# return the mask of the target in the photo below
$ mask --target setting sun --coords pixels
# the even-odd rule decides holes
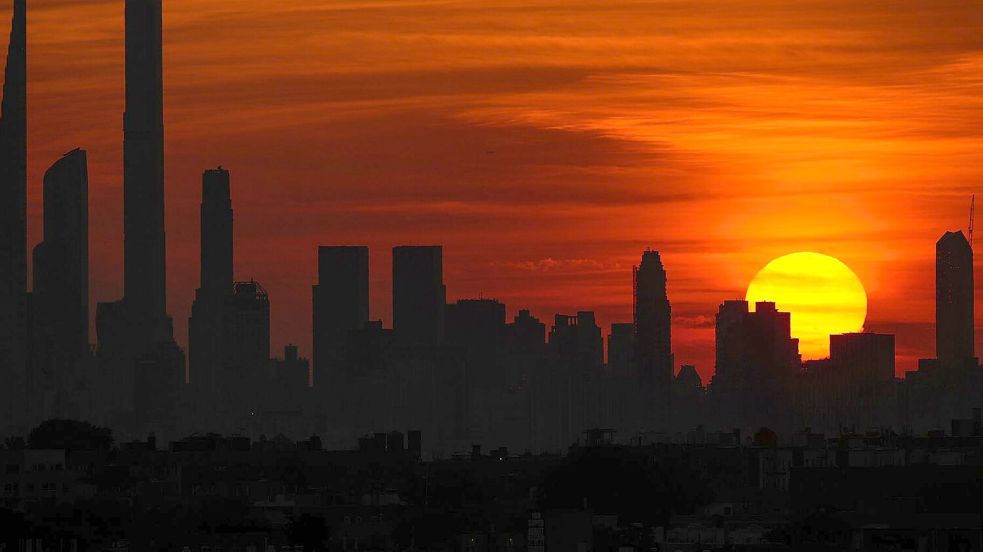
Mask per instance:
[[[829,356],[829,335],[862,331],[867,313],[867,297],[864,287],[854,272],[844,263],[833,257],[811,252],[800,252],[783,256],[773,260],[757,273],[747,289],[746,299],[752,306],[759,301],[774,301],[779,309],[791,313],[791,334],[800,339],[800,351],[804,359],[814,359]]]

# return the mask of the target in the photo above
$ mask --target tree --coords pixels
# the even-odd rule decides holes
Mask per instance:
[[[97,450],[108,450],[113,444],[112,431],[108,428],[94,426],[87,422],[73,420],[55,419],[50,419],[43,422],[31,431],[28,438],[28,444],[31,449]]]

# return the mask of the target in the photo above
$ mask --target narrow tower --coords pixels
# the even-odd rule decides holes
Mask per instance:
[[[230,383],[221,381],[222,370],[230,353],[228,340],[229,302],[234,292],[233,271],[233,213],[230,188],[230,175],[228,171],[220,167],[204,171],[202,179],[202,197],[200,209],[200,286],[196,291],[189,323],[189,375],[206,415],[215,415],[214,403],[221,387]]]
[[[667,294],[667,279],[660,255],[657,251],[646,250],[635,275],[635,356],[646,415],[649,428],[667,428],[670,411],[669,405],[673,367],[673,357],[671,349],[671,309]]]
[[[211,293],[222,295],[231,295],[233,282],[233,211],[231,203],[229,172],[221,167],[204,171],[202,185],[202,199],[200,211],[201,235],[201,251],[200,255],[201,269],[201,288]]]
[[[27,335],[26,294],[27,255],[26,228],[27,99],[26,94],[26,0],[13,0],[13,15],[3,88],[2,109],[0,116],[0,377],[3,381],[0,397],[0,425],[5,428],[21,426],[26,419],[28,391],[26,340]]]
[[[973,252],[967,239],[961,231],[945,233],[936,244],[936,355],[943,366],[953,366],[974,356],[974,295]]]
[[[164,139],[163,124],[161,0],[125,0],[125,74],[126,80],[124,126],[124,298],[129,312],[133,317],[155,322],[166,316],[164,197]]]

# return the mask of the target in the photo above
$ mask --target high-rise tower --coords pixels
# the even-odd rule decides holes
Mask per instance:
[[[362,330],[368,320],[369,310],[369,249],[364,246],[319,246],[318,251],[318,284],[313,286],[313,339],[314,385],[321,392],[341,380],[341,368],[346,362],[346,347],[351,330]]]
[[[130,315],[147,320],[157,320],[166,316],[164,197],[164,140],[163,121],[161,0],[125,0],[125,71],[126,81],[124,127],[124,298]]]
[[[674,363],[671,348],[671,309],[667,294],[667,279],[660,255],[657,251],[646,250],[643,254],[641,262],[635,273],[635,360],[648,424],[663,428],[668,424],[669,404]]]
[[[71,396],[78,380],[79,366],[88,357],[89,343],[88,276],[88,182],[86,152],[76,148],[54,163],[44,174],[43,203],[44,239],[34,248],[33,290],[30,303],[29,373],[30,407],[32,417],[67,417],[76,412]]]
[[[445,298],[446,294],[442,273],[442,246],[401,246],[393,248],[393,326],[396,339],[404,344],[419,345],[437,345],[443,341],[444,330]]]
[[[232,294],[233,276],[233,212],[231,201],[229,172],[221,167],[204,171],[202,185],[202,197],[200,218],[201,228],[201,251],[200,255],[201,269],[201,289],[224,295]]]
[[[88,306],[88,184],[86,151],[76,149],[66,154],[48,169],[44,177],[43,241],[37,245],[34,251],[33,291],[34,319],[43,327],[49,341],[46,346],[48,352],[67,359],[76,359],[85,354],[88,348],[89,321]]]
[[[3,88],[2,111],[0,115],[0,377],[3,381],[0,397],[0,426],[17,427],[26,420],[27,405],[26,304],[26,276],[27,272],[26,227],[27,98],[26,73],[26,0],[14,0],[12,21]]]
[[[234,290],[233,275],[233,211],[231,201],[230,176],[228,171],[220,167],[204,171],[202,179],[202,197],[200,211],[200,286],[197,290],[189,323],[189,373],[191,382],[198,392],[203,405],[213,402],[218,389],[223,385],[220,375],[228,354],[228,304]]]
[[[974,294],[973,253],[970,245],[962,231],[945,233],[936,243],[936,355],[943,366],[952,366],[974,356]]]

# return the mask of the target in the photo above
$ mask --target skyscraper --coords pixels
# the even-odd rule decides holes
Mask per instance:
[[[961,231],[945,233],[936,243],[936,354],[942,366],[953,366],[974,356],[974,295],[973,252],[965,236]]]
[[[443,341],[446,290],[443,282],[442,267],[442,246],[401,246],[393,248],[393,326],[396,339],[401,343],[412,345],[437,345]]]
[[[185,357],[173,340],[172,321],[166,312],[164,200],[164,171],[161,0],[125,0],[125,72],[126,80],[124,126],[124,293],[122,301],[98,304],[96,320],[98,345],[97,352],[98,360],[108,374],[113,386],[103,404],[120,426],[137,429],[131,422],[135,419],[154,424],[163,421],[145,412],[133,417],[129,414],[146,406],[140,401],[134,402],[135,384],[145,391],[160,382],[185,381]],[[134,372],[138,367],[141,371],[140,379],[134,380]],[[153,369],[168,373],[150,374]],[[173,369],[181,374],[169,374]]]
[[[164,198],[164,157],[161,0],[125,0],[125,67],[126,83],[124,125],[124,296],[130,316],[153,323],[166,316]]]
[[[43,201],[44,207],[43,218],[44,240],[34,248],[33,292],[32,297],[32,395],[37,395],[41,386],[60,393],[72,381],[76,365],[88,352],[89,335],[88,300],[88,194],[87,159],[85,150],[75,149],[61,158],[48,169],[44,177]],[[46,415],[59,414],[49,411]]]
[[[787,424],[791,422],[787,415],[792,377],[798,372],[801,362],[798,352],[798,340],[791,337],[791,314],[777,310],[775,304],[770,302],[758,302],[751,313],[747,301],[725,301],[720,307],[716,316],[716,370],[711,385],[711,391],[717,405],[717,414],[722,424],[748,429],[756,429],[762,426],[775,428],[775,424]]]
[[[19,427],[26,421],[28,384],[26,348],[27,327],[26,296],[27,253],[26,246],[27,81],[26,48],[26,0],[14,0],[12,24],[7,56],[0,121],[0,379],[4,380],[0,394],[1,424],[9,428]]]
[[[667,293],[667,279],[659,252],[646,249],[635,272],[635,357],[643,403],[646,407],[646,421],[649,428],[665,428],[669,422],[671,391],[674,364],[671,346],[671,311]]]
[[[219,168],[204,171],[202,181],[202,198],[200,210],[200,286],[197,290],[189,323],[189,378],[197,393],[202,405],[210,404],[222,383],[218,376],[226,355],[224,351],[226,331],[226,305],[233,292],[233,212],[231,203],[230,180],[229,171]]]
[[[202,289],[222,295],[232,294],[233,274],[233,211],[231,201],[229,172],[221,167],[204,171],[202,185],[202,200],[200,209],[201,241],[200,263],[201,275],[200,285]]]
[[[318,250],[318,284],[313,286],[313,341],[314,385],[322,392],[333,383],[340,381],[342,368],[347,362],[346,348],[350,332],[362,329],[368,320],[369,312],[368,277],[368,248],[363,246],[321,246]]]

